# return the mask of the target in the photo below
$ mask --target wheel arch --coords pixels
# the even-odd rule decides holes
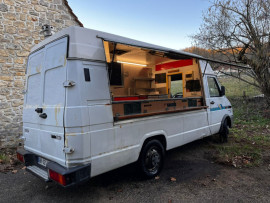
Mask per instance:
[[[140,148],[138,157],[139,159],[139,156],[143,148],[146,144],[147,143],[151,140],[157,139],[156,140],[160,141],[164,148],[164,151],[168,150],[167,149],[167,137],[166,133],[162,130],[161,131],[157,131],[149,133],[144,136],[143,137],[140,142]]]
[[[232,122],[231,117],[227,114],[225,114],[222,119],[220,128],[219,132],[221,132],[223,127],[223,123],[224,123],[226,119],[227,121],[227,123],[230,128],[232,127]]]

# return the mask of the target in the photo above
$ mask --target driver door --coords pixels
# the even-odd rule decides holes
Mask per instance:
[[[221,95],[221,89],[216,77],[212,76],[207,76],[207,82],[208,90],[207,94],[208,96],[206,99],[206,103],[210,108],[207,109],[208,112],[209,122],[210,129],[212,134],[218,133],[220,128],[222,117],[223,119],[225,107],[223,106],[224,102],[224,96]]]

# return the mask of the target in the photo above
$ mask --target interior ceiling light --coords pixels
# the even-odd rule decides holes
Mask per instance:
[[[120,63],[133,65],[145,67],[148,65],[134,63],[126,62],[121,61],[117,61],[117,63]]]

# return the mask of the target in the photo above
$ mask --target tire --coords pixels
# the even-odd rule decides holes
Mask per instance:
[[[228,138],[229,130],[228,125],[227,121],[228,122],[226,118],[224,122],[223,122],[221,130],[219,134],[220,142],[220,143],[224,143],[228,142]]]
[[[150,140],[150,141],[146,143],[143,147],[139,158],[139,162],[138,162],[140,170],[142,174],[145,178],[152,178],[158,175],[161,171],[163,167],[165,155],[165,151],[163,146],[160,141],[156,140]]]

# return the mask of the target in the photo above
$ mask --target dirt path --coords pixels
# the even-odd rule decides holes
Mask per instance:
[[[163,172],[160,174],[159,179],[143,180],[138,176],[134,165],[130,165],[99,176],[92,179],[88,182],[76,188],[64,189],[53,183],[46,183],[22,169],[13,175],[11,172],[5,173],[0,173],[0,202],[20,202],[24,201],[31,202],[92,202],[185,202],[270,202],[270,171],[268,167],[270,159],[265,161],[260,167],[239,169],[221,165],[214,163],[208,158],[211,151],[208,144],[209,140],[205,139],[184,146],[170,151],[166,155],[166,162]],[[171,181],[172,176],[177,181]]]

